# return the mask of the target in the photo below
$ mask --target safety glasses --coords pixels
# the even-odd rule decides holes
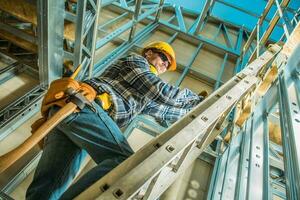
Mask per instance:
[[[167,62],[168,63],[167,68],[171,65],[170,64],[168,57],[162,52],[158,51],[154,53],[157,53],[160,58],[161,58],[163,62]]]

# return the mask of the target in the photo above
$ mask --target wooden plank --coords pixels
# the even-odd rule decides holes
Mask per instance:
[[[0,33],[0,38],[2,38],[9,41],[14,44],[24,49],[34,53],[37,53],[37,45],[34,44],[20,38],[7,32],[3,30],[1,30]]]
[[[22,21],[31,23],[35,26],[37,26],[37,10],[36,5],[26,2],[28,1],[20,0],[1,0],[0,3],[0,10],[2,10],[19,19]],[[73,41],[75,40],[75,27],[74,23],[68,22],[65,23],[64,35],[65,39]]]
[[[279,145],[282,145],[281,131],[280,126],[279,124],[273,123],[269,121],[269,136],[271,141]]]
[[[64,38],[71,41],[75,41],[75,24],[71,22],[65,21],[64,26]]]
[[[288,56],[289,56],[298,45],[300,45],[300,22],[299,22],[288,39],[283,48],[282,53],[283,53]]]
[[[37,25],[37,21],[36,6],[27,2],[28,1],[20,0],[1,0],[0,3],[0,9],[10,14],[23,21],[33,23],[31,24]]]
[[[265,94],[269,89],[278,76],[278,71],[277,66],[271,66],[273,67],[269,69],[265,76],[263,81],[259,86],[257,92],[260,96],[266,95]]]

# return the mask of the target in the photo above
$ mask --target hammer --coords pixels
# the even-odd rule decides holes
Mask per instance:
[[[66,93],[70,95],[69,102],[63,107],[58,111],[43,124],[28,138],[20,145],[14,149],[4,155],[0,156],[0,174],[9,167],[29,151],[33,147],[47,135],[54,127],[71,114],[76,110],[76,108],[82,109],[86,105],[92,105],[81,93],[77,93],[72,89],[68,87]],[[81,65],[79,65],[74,72],[71,77],[74,80],[81,68]]]

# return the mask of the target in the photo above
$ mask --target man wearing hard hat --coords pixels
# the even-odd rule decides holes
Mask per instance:
[[[139,114],[147,114],[153,116],[157,121],[172,123],[179,119],[197,105],[204,98],[187,89],[181,90],[161,80],[157,75],[170,71],[176,70],[176,60],[173,48],[166,42],[157,41],[150,44],[144,48],[141,55],[131,54],[118,60],[104,71],[99,77],[86,80],[81,83],[65,78],[54,81],[51,85],[43,101],[42,108],[42,116],[51,116],[65,103],[56,96],[72,85],[78,85],[78,87],[91,102],[92,108],[87,106],[79,112],[73,113],[63,121],[48,134],[44,141],[43,153],[35,172],[33,180],[27,191],[26,199],[72,199],[131,155],[133,151],[118,127],[125,127]],[[81,163],[87,152],[98,165],[88,172],[67,190],[79,169]]]

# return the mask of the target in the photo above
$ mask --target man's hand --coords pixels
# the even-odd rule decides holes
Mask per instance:
[[[202,96],[204,100],[208,95],[208,92],[205,90],[201,91],[198,95],[198,96]]]
[[[91,102],[95,99],[96,95],[96,91],[89,85],[85,83],[81,83],[73,79],[69,78],[62,78],[57,80],[56,80],[51,83],[49,88],[43,99],[42,104],[41,112],[44,117],[47,117],[49,108],[52,106],[57,105],[55,106],[63,107],[68,102],[66,102],[68,95],[67,93],[66,95],[66,90],[71,87],[74,91],[82,93],[87,99],[87,100]]]

